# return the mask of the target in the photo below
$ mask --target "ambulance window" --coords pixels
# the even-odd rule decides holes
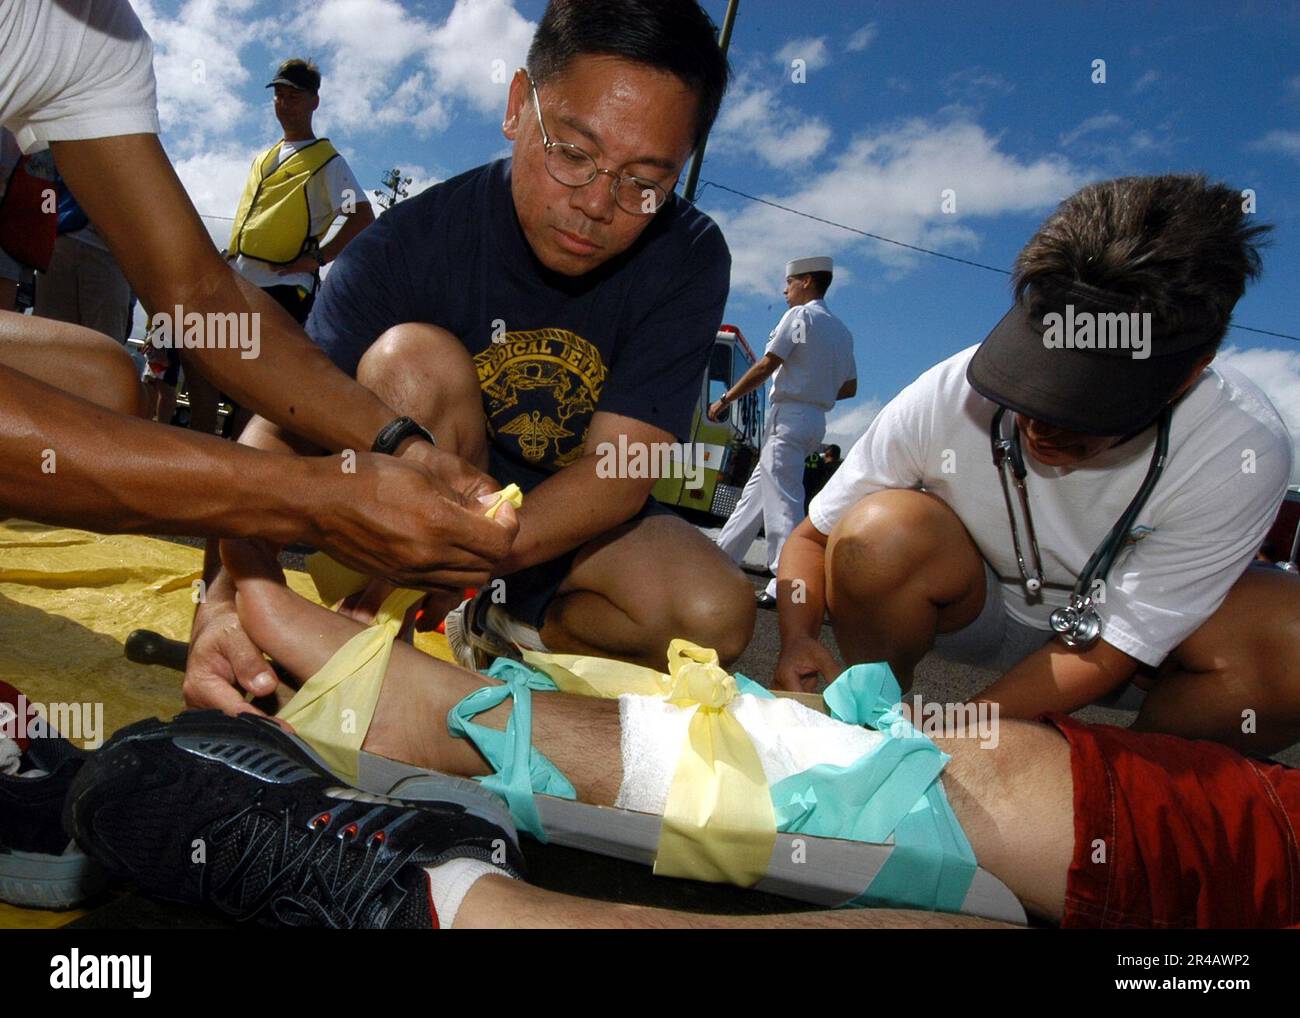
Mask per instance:
[[[733,382],[730,344],[717,342],[714,347],[710,361],[708,376],[708,400],[710,405],[718,400],[731,386]]]

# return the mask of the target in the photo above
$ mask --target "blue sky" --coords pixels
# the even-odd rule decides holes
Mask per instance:
[[[837,3],[832,5],[742,0],[730,51],[735,79],[706,154],[702,178],[873,233],[999,267],[1009,267],[1018,249],[1059,199],[1090,180],[1129,174],[1196,171],[1255,192],[1259,217],[1275,226],[1263,277],[1237,306],[1237,323],[1300,336],[1296,289],[1300,268],[1300,8],[1293,4],[1149,3]],[[155,39],[164,142],[201,213],[231,216],[251,155],[279,137],[264,82],[284,55],[311,55],[325,73],[317,128],[341,148],[365,188],[377,187],[385,169],[399,165],[420,188],[506,153],[499,127],[506,94],[492,61],[512,70],[523,59],[542,0],[315,0],[311,3],[243,0],[139,0],[134,4]],[[784,259],[799,254],[831,253],[838,268],[828,302],[855,333],[860,394],[833,414],[830,431],[844,441],[860,432],[876,408],[931,364],[984,336],[1009,303],[1007,277],[887,245],[705,186],[697,200],[724,228],[734,253],[732,291],[726,316],[759,346],[785,307],[780,295]],[[1300,343],[1233,330],[1225,357],[1264,385],[1296,434],[1300,432]],[[705,0],[704,6],[720,25],[726,0]],[[956,213],[942,211],[943,190],[955,191]],[[1105,83],[1093,83],[1095,60],[1105,60]]]

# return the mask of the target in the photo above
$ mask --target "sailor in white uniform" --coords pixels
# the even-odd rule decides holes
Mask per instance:
[[[819,449],[825,432],[825,416],[837,400],[854,397],[857,387],[852,334],[827,307],[824,298],[832,279],[833,263],[831,257],[806,257],[787,262],[785,295],[789,308],[771,334],[763,357],[728,391],[708,408],[711,421],[723,420],[728,406],[772,377],[772,386],[760,458],[718,540],[719,548],[739,563],[763,524],[766,535],[768,564],[775,578],[781,547],[803,516],[803,474],[805,458]],[[760,607],[775,607],[776,581],[774,577],[757,599]]]

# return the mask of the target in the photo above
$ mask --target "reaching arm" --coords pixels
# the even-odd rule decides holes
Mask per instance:
[[[819,642],[826,604],[825,589],[825,559],[827,540],[806,517],[795,529],[782,547],[777,580],[777,602],[781,649],[774,677],[775,686],[791,691],[814,692],[819,674],[828,682],[837,677],[842,669],[835,657]]]
[[[1086,651],[1073,651],[1054,639],[1046,645],[1030,655],[978,695],[977,700],[999,703],[1000,716],[1011,718],[1032,718],[1045,711],[1070,712],[1085,706],[1130,680],[1137,670],[1138,661],[1101,639]]]
[[[238,346],[185,350],[211,382],[239,401],[286,428],[329,450],[368,450],[380,429],[397,415],[380,400],[337,369],[273,300],[241,278],[221,259],[155,135],[141,134],[89,140],[53,142],[51,148],[60,172],[107,243],[148,313],[171,312],[179,304],[186,312],[259,314],[261,330],[260,356],[246,359]]]
[[[559,556],[627,521],[642,507],[655,482],[655,478],[631,478],[605,475],[619,444],[619,434],[625,435],[626,448],[674,441],[672,435],[652,425],[616,414],[595,412],[587,434],[583,458],[560,470],[529,492],[519,513],[519,533],[499,571],[505,574]]]
[[[716,422],[722,420],[726,407],[760,386],[783,364],[783,358],[769,352],[752,365],[732,388],[710,406],[708,412],[709,419]]]
[[[354,212],[350,214],[333,238],[321,248],[321,265],[327,264],[337,258],[352,239],[375,221],[373,211],[369,202],[364,202],[357,206]]]

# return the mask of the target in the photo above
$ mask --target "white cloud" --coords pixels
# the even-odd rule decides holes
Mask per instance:
[[[1226,347],[1219,352],[1215,363],[1232,367],[1248,377],[1267,395],[1279,412],[1291,436],[1294,450],[1300,443],[1300,352],[1269,348],[1244,350],[1234,347]],[[1291,483],[1300,483],[1300,458],[1298,458],[1292,472]]]
[[[824,444],[840,444],[842,453],[846,455],[851,447],[863,433],[884,405],[880,399],[873,397],[863,401],[851,404],[839,404],[828,416]]]
[[[831,60],[825,36],[814,38],[800,38],[791,41],[775,54],[775,59],[789,67],[794,60],[799,59],[803,60],[807,70],[818,70],[830,64]]]
[[[432,33],[428,41],[426,62],[443,92],[463,98],[481,112],[503,114],[509,82],[516,68],[523,65],[536,26],[514,10],[511,0],[458,0],[446,22]]]
[[[870,22],[854,32],[849,38],[845,47],[847,51],[857,52],[867,49],[878,35],[878,27],[875,22]]]
[[[177,174],[217,245],[223,248],[228,242],[231,223],[253,159],[260,149],[232,144],[175,160],[174,164]]]
[[[788,193],[766,194],[762,197],[829,220],[925,247],[977,248],[979,238],[972,225],[976,219],[1048,208],[1083,183],[1083,173],[1056,155],[1025,162],[998,149],[998,141],[973,122],[956,122],[940,125],[914,120],[891,130],[857,136],[832,162],[831,168]],[[710,211],[727,235],[733,259],[732,290],[767,296],[780,289],[780,268],[793,250],[865,256],[899,271],[909,269],[918,255],[764,205],[746,204],[737,212]],[[941,191],[950,188],[956,192],[957,217],[941,213]],[[853,275],[847,266],[837,270],[837,284]]]
[[[1081,138],[1090,134],[1106,131],[1126,125],[1127,121],[1122,117],[1116,114],[1108,112],[1089,117],[1072,130],[1060,136],[1060,147],[1069,147]]]
[[[1300,131],[1292,130],[1274,130],[1251,143],[1248,147],[1257,150],[1275,152],[1290,156],[1300,161]]]
[[[831,138],[831,128],[819,117],[809,117],[782,102],[777,88],[754,85],[743,74],[728,92],[710,139],[710,147],[715,153],[723,149],[732,154],[753,153],[770,166],[780,169],[791,169],[805,164],[821,155]]]
[[[1130,91],[1131,94],[1139,94],[1151,86],[1160,79],[1160,74],[1152,69],[1146,72],[1135,82]]]
[[[239,94],[251,76],[241,61],[241,51],[261,35],[265,24],[248,17],[255,0],[189,0],[173,18],[160,13],[154,0],[136,0],[134,6],[155,45],[154,67],[158,85],[158,102],[161,125],[183,152],[200,152],[214,139],[228,135],[250,110]]]
[[[1008,95],[1014,91],[1014,85],[1000,74],[980,67],[971,67],[953,73],[943,80],[941,87],[948,96],[965,102],[977,102],[989,95]]]

